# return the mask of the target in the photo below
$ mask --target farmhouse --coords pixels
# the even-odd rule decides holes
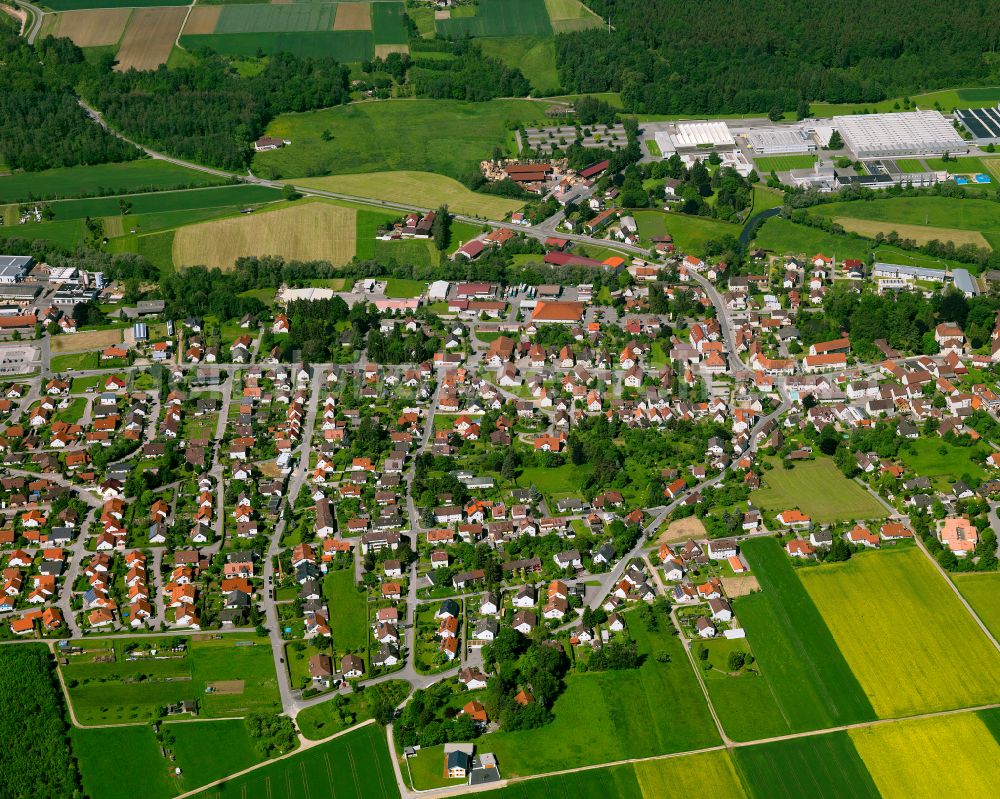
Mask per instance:
[[[257,152],[263,152],[276,150],[291,144],[291,141],[267,136],[261,136],[254,144],[254,150]]]

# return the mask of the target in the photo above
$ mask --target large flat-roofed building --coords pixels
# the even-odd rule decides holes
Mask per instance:
[[[970,133],[977,144],[1000,144],[1000,104],[995,108],[988,108],[956,110],[955,115],[958,120]]]
[[[655,131],[654,138],[665,157],[674,152],[688,152],[694,150],[703,150],[707,153],[713,149],[727,150],[736,147],[735,139],[725,122],[717,121],[703,121],[699,122],[680,122],[666,126],[665,130]]]
[[[811,138],[807,131],[800,127],[751,128],[746,135],[747,142],[755,155],[792,154],[804,154],[816,151],[818,146],[815,140]]]
[[[20,282],[27,274],[35,262],[33,257],[27,256],[0,255],[0,283],[4,284],[8,284]]]
[[[909,112],[837,116],[833,118],[833,127],[839,131],[846,147],[859,159],[899,156],[941,155],[945,153],[968,152],[969,146],[960,136],[949,121],[938,111],[914,111]]]

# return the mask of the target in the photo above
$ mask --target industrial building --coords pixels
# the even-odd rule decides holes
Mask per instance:
[[[10,284],[20,282],[27,274],[35,263],[34,258],[30,256],[22,256],[0,255],[0,284]]]
[[[979,292],[978,283],[965,268],[956,268],[951,272],[941,269],[925,267],[891,264],[878,262],[873,265],[872,277],[876,279],[880,295],[886,291],[912,287],[918,281],[945,283],[951,283],[968,297],[976,296]]]
[[[815,152],[818,148],[816,141],[812,139],[806,130],[800,127],[773,127],[769,128],[751,128],[746,135],[747,144],[753,150],[754,154],[759,156],[785,154],[804,154]]]
[[[929,187],[949,179],[948,172],[941,170],[930,170],[919,172],[903,172],[893,160],[878,159],[864,162],[866,174],[861,175],[855,174],[853,170],[837,170],[831,162],[825,162],[821,159],[811,167],[789,171],[789,181],[793,186],[825,192],[837,191],[848,186],[861,187],[877,190],[897,185],[907,185],[917,187]]]
[[[924,110],[909,112],[837,116],[833,118],[833,127],[839,131],[846,147],[859,159],[899,156],[917,156],[940,155],[947,153],[968,152],[969,146],[939,111]]]
[[[995,108],[989,108],[956,110],[955,115],[958,120],[972,136],[974,141],[979,145],[1000,144],[1000,104]]]
[[[678,122],[654,133],[654,138],[665,158],[675,152],[685,153],[695,150],[730,150],[736,147],[735,139],[725,122],[717,121],[705,121],[701,122]]]

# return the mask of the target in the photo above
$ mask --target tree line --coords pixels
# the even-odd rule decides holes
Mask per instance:
[[[991,85],[1000,75],[994,58],[1000,27],[992,0],[973,0],[966,4],[928,0],[873,0],[859,13],[858,4],[843,0],[820,3],[788,3],[783,0],[708,0],[692,3],[685,0],[589,0],[588,6],[614,26],[556,36],[556,44],[560,83],[567,92],[619,91],[626,110],[643,113],[740,113],[799,109],[802,114],[808,101],[867,103],[934,88],[969,85]]]

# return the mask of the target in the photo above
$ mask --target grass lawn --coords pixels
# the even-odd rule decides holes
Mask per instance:
[[[751,674],[707,680],[706,684],[724,728],[735,740],[746,740],[874,719],[875,714],[819,613],[777,542],[768,538],[744,542],[743,550],[763,590],[734,600],[734,610],[744,627],[761,675],[756,677]]]
[[[397,799],[399,794],[393,774],[385,732],[380,726],[372,724],[337,738],[329,742],[265,765],[240,777],[233,778],[196,794],[199,799],[228,799],[232,797],[242,799],[295,799],[329,797],[340,799]]]
[[[941,158],[929,158],[925,159],[927,164],[930,169],[938,171],[945,171],[952,175],[958,174],[960,175],[984,173],[989,174],[989,170],[981,159],[975,156],[959,157],[956,159],[950,159],[946,162]]]
[[[182,791],[182,781],[173,775],[171,762],[161,757],[158,743],[149,725],[100,729],[85,729],[73,728],[70,735],[75,756],[79,764],[85,794],[98,799],[133,799],[137,794],[149,799],[167,799]],[[122,779],[122,757],[127,754],[129,765],[128,779]]]
[[[638,782],[635,768],[630,764],[562,774],[557,776],[515,782],[489,794],[500,799],[566,799],[633,799],[642,796],[646,799],[658,799],[664,795],[660,785],[657,793],[643,793]],[[729,799],[723,791],[724,785],[716,787],[719,799]],[[503,777],[503,763],[498,763]]]
[[[534,730],[490,734],[480,739],[480,749],[496,753],[503,774],[509,776],[526,775],[633,757],[646,757],[714,745],[720,740],[678,637],[672,634],[668,620],[662,618],[658,632],[647,632],[636,617],[628,620],[630,631],[646,658],[639,669],[613,672],[572,673],[568,676],[566,691],[556,700],[553,710],[556,719],[550,724]],[[652,654],[663,650],[670,654],[670,663],[660,663]],[[663,703],[670,702],[670,712],[664,712]]]
[[[738,748],[733,751],[736,763],[754,799],[796,799],[807,796],[815,799],[847,797],[879,799],[880,793],[848,734],[843,731],[825,735]]]
[[[582,484],[587,477],[589,470],[586,465],[578,467],[571,464],[567,464],[553,468],[543,467],[531,467],[524,469],[517,479],[517,484],[522,487],[534,486],[545,495],[555,498],[561,498],[573,496],[581,497]]]
[[[728,235],[738,236],[740,231],[735,225],[707,218],[687,215],[679,213],[650,210],[637,210],[630,213],[636,220],[642,242],[649,245],[652,236],[661,236],[668,233],[672,236],[677,247],[681,252],[699,255],[704,253],[706,242]]]
[[[787,154],[789,155],[766,156],[753,159],[757,173],[761,175],[769,175],[772,171],[781,172],[796,169],[803,169],[811,167],[817,161],[817,156],[812,154]]]
[[[414,789],[420,790],[463,785],[468,781],[464,778],[448,778],[444,772],[444,748],[442,744],[437,746],[422,748],[415,756],[408,759],[409,772]]]
[[[948,489],[956,479],[985,478],[986,474],[982,464],[989,451],[987,447],[970,446],[966,447],[952,445],[940,439],[928,438],[920,438],[905,445],[899,452],[899,457],[906,468],[919,476],[928,476],[936,489],[943,490]]]
[[[436,21],[436,30],[441,35],[458,38],[465,36],[482,37],[539,35],[551,36],[553,29],[544,0],[481,0],[476,6],[474,16],[459,16],[453,15],[451,19]]]
[[[115,647],[116,661],[109,663],[85,663],[75,659],[61,669],[69,687],[70,698],[80,723],[90,725],[134,722],[152,719],[163,705],[191,698],[199,702],[201,717],[237,716],[252,712],[277,711],[280,707],[271,649],[264,639],[257,640],[253,635],[232,634],[216,640],[196,636],[188,639],[188,651],[180,659],[126,661],[124,647],[131,639],[117,639],[105,645]],[[205,693],[209,684],[223,681],[243,681],[242,690],[230,693],[221,691]],[[243,645],[250,640],[254,645]]]
[[[130,204],[129,215],[123,219],[127,225],[131,217],[189,210],[240,206],[280,200],[282,196],[279,190],[263,186],[251,185],[235,185],[185,190],[163,191],[107,197],[55,201],[51,203],[55,220],[80,219],[89,216],[111,217],[121,215],[121,202]]]
[[[279,115],[268,127],[268,134],[293,140],[294,146],[255,156],[253,166],[255,174],[293,176],[366,173],[416,169],[457,178],[477,169],[481,160],[490,154],[496,146],[507,148],[509,122],[521,122],[527,125],[544,123],[546,104],[524,100],[496,100],[480,103],[440,100],[395,100],[349,105],[312,112]],[[327,142],[321,136],[325,130],[331,135]]]
[[[261,761],[247,730],[246,724],[240,720],[220,720],[207,722],[187,723],[171,723],[163,725],[162,730],[173,737],[171,749],[182,771],[181,780],[183,790],[192,790],[208,783],[249,767]],[[218,744],[224,740],[224,747]]]
[[[988,572],[984,573],[953,574],[952,579],[963,595],[992,634],[996,637],[1000,636],[1000,572]]]
[[[778,217],[766,220],[758,232],[753,245],[780,254],[812,255],[819,252],[835,255],[840,260],[847,258],[866,260],[872,244],[864,239],[829,234],[820,229],[798,224]]]
[[[403,680],[389,680],[348,694],[343,718],[333,701],[326,701],[303,710],[296,716],[296,723],[303,735],[310,740],[320,740],[340,731],[348,726],[364,721],[372,717],[373,702],[386,698],[393,706],[400,704],[410,691],[409,683]]]
[[[1000,234],[1000,208],[993,201],[976,199],[960,199],[945,197],[901,197],[889,199],[879,199],[867,202],[842,202],[817,206],[810,212],[839,220],[854,219],[870,223],[881,223],[877,228],[886,232],[895,229],[902,235],[920,238],[918,228],[930,228],[928,235],[945,241],[948,236],[957,244],[965,242],[961,237],[962,231],[975,235]]]
[[[78,197],[95,194],[113,194],[184,187],[216,185],[225,182],[225,179],[187,169],[161,160],[144,159],[123,163],[59,168],[40,172],[18,173],[0,177],[0,202],[17,202],[30,199],[48,199],[64,197]]]
[[[55,373],[64,372],[68,370],[78,370],[98,368],[99,362],[99,353],[95,351],[59,355],[53,355],[50,364],[51,371]]]
[[[752,213],[756,214],[768,209],[782,206],[784,197],[782,192],[764,187],[756,184],[753,189],[753,204]]]
[[[1000,747],[978,714],[966,713],[957,715],[905,721],[850,731],[850,736],[884,799],[939,799],[943,797],[995,795],[996,786],[1000,780]]]
[[[799,508],[816,522],[823,524],[837,521],[884,518],[887,514],[883,506],[858,484],[844,476],[830,458],[819,456],[814,461],[797,461],[792,469],[785,469],[774,459],[769,460],[775,467],[765,472],[762,487],[751,494],[751,500],[755,506],[767,512],[778,513],[788,509]],[[823,492],[816,492],[816,486],[823,486]]]
[[[914,546],[857,555],[849,561],[800,571],[802,582],[819,609],[840,648],[880,717],[890,717],[992,703],[1000,693],[1000,655],[924,554]]]
[[[366,597],[355,588],[353,569],[331,570],[324,579],[323,592],[331,613],[330,621],[333,643],[337,650],[365,650],[368,645],[368,613]]]
[[[389,171],[296,179],[295,184],[302,187],[405,204],[420,208],[435,208],[446,204],[451,212],[491,219],[502,219],[511,212],[519,208],[523,203],[517,200],[473,192],[455,179],[429,172],[407,171]]]
[[[397,278],[387,278],[386,296],[390,298],[405,299],[418,297],[422,295],[426,289],[426,282],[420,280]]]
[[[548,93],[559,87],[559,78],[556,66],[555,39],[550,36],[519,36],[481,39],[479,43],[485,55],[496,58],[508,66],[519,69],[530,82],[536,95]]]

